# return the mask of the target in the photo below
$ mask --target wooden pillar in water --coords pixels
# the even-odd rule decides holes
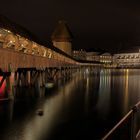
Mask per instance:
[[[62,68],[61,71],[61,78],[64,78],[64,68]]]
[[[15,78],[14,80],[15,76],[14,78],[15,74],[14,72],[11,72],[11,75],[6,77],[6,89],[8,94],[8,98],[12,100],[14,99],[14,86]]]
[[[14,86],[17,86],[18,80],[18,75],[19,77],[18,72],[15,72],[15,75],[14,80],[15,78],[14,82]]]
[[[52,70],[52,77],[55,82],[57,80],[57,76],[58,70],[59,69],[55,68]]]
[[[43,85],[43,82],[42,73],[43,72],[39,71],[39,75],[38,76],[37,81],[40,87],[44,86]]]
[[[61,72],[61,68],[59,68],[57,74],[57,78],[58,80],[62,78]]]
[[[26,72],[24,71],[22,71],[21,78],[21,86],[26,86]]]
[[[39,72],[37,71],[32,71],[30,75],[30,83],[33,87],[35,84],[35,82],[37,82],[39,74]]]
[[[55,76],[56,80],[60,79],[59,78],[60,69],[57,69],[57,72]]]
[[[31,82],[31,71],[27,71],[26,76],[26,85],[29,86],[30,86]]]
[[[72,67],[70,67],[69,71],[70,69],[70,77],[72,77]]]
[[[45,73],[45,84],[48,80],[48,68],[46,68]]]
[[[65,69],[63,68],[61,72],[61,77],[64,78],[65,76]]]
[[[42,74],[42,81],[44,87],[45,85],[45,71],[43,69]]]
[[[24,77],[22,72],[20,72],[19,75],[19,86],[23,86],[23,77]]]
[[[20,70],[17,75],[17,86],[22,86],[22,72]]]

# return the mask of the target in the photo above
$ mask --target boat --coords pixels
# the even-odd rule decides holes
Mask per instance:
[[[54,86],[54,82],[47,82],[45,85],[46,88],[53,88]]]
[[[54,87],[54,79],[52,78],[48,78],[45,84],[45,88],[48,88],[49,89]]]

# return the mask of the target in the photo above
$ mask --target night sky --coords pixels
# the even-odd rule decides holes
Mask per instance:
[[[133,1],[127,0],[14,0],[8,1],[10,0],[1,1],[0,8],[0,14],[4,15],[13,21],[21,25],[26,28],[42,40],[50,41],[51,32],[52,33],[58,21],[63,19],[67,22],[74,36],[73,41],[73,48],[78,49],[78,48],[93,49],[93,50],[98,48],[109,51],[117,51],[128,47],[132,47],[135,45],[139,45],[140,35],[140,0],[134,0]]]

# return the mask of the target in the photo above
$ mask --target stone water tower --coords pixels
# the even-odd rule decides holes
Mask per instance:
[[[52,34],[51,39],[53,43],[53,46],[61,50],[71,56],[72,54],[72,42],[71,44],[72,38],[72,34],[69,28],[66,23],[67,22],[60,20],[62,21],[59,21],[53,33]]]

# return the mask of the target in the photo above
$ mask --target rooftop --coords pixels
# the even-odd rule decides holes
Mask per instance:
[[[73,37],[73,36],[69,28],[70,27],[68,27],[66,22],[62,20],[60,20],[57,25],[53,33],[52,34],[51,39],[57,41],[71,41]]]

